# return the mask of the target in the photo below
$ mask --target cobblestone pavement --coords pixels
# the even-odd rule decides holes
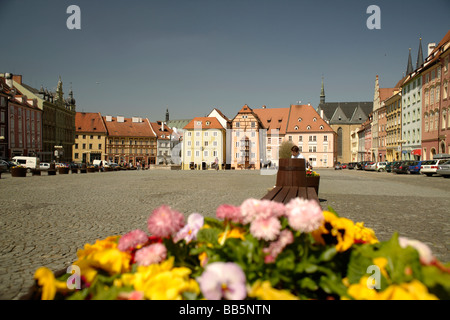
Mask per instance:
[[[251,197],[261,199],[275,183],[276,175],[261,175],[259,171],[185,171],[149,170],[144,171],[128,171],[46,176],[28,176],[24,178],[14,178],[6,173],[0,178],[0,213],[1,221],[0,244],[0,300],[14,300],[25,294],[33,283],[33,274],[38,267],[46,266],[55,271],[68,267],[76,258],[76,251],[86,244],[111,235],[122,234],[137,228],[146,229],[147,219],[152,210],[164,203],[187,215],[196,211],[207,216],[214,216],[216,207],[224,203],[239,205],[246,199]],[[323,208],[332,207],[341,215],[355,221],[364,221],[366,226],[374,229],[380,241],[388,240],[396,230],[400,235],[420,240],[428,244],[439,259],[444,262],[450,261],[449,249],[450,179],[412,175],[345,170],[321,169],[319,196]]]

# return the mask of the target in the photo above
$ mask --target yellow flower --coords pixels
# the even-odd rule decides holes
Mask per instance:
[[[236,238],[240,239],[244,241],[245,239],[244,234],[245,236],[245,230],[241,228],[236,227],[228,231],[222,232],[223,233],[219,234],[218,241],[220,243],[224,243],[226,239],[231,238]]]
[[[324,245],[327,244],[332,244],[336,245],[336,250],[339,252],[344,252],[352,246],[354,242],[354,237],[355,231],[354,224],[351,220],[344,218],[340,218],[328,211],[324,211],[324,221],[320,227],[316,230],[312,232],[312,237],[318,242]]]
[[[383,300],[439,300],[435,295],[429,293],[427,287],[418,280],[414,280],[408,283],[403,283],[399,285],[391,285],[385,290],[379,293],[379,298]]]
[[[365,276],[360,279],[359,283],[350,285],[347,291],[348,294],[355,299],[360,300],[378,300],[378,292],[374,289],[369,288],[367,282],[369,278],[368,276]],[[347,300],[347,298],[343,296],[342,300]]]
[[[198,283],[194,280],[190,278],[191,270],[183,267],[179,268],[173,268],[173,257],[158,264],[154,264],[147,266],[141,266],[137,268],[137,272],[133,274],[122,274],[120,284],[127,286],[133,286],[135,290],[144,292],[145,298],[153,300],[181,300],[183,292],[194,292],[198,294],[201,292]]]
[[[355,242],[374,244],[379,242],[376,236],[374,231],[372,229],[364,227],[364,223],[363,222],[359,222],[355,224]]]
[[[68,290],[66,282],[56,280],[52,271],[45,267],[40,267],[35,271],[34,277],[37,281],[39,286],[42,287],[42,293],[41,300],[53,300],[55,296],[57,291],[66,291]]]
[[[374,264],[379,267],[380,270],[382,275],[387,279],[388,279],[388,275],[386,270],[385,268],[388,263],[388,261],[386,258],[382,257],[378,257],[373,259]]]
[[[299,298],[286,290],[280,290],[274,289],[271,285],[269,281],[265,281],[261,282],[261,280],[257,280],[252,286],[248,294],[248,296],[253,298],[257,298],[261,300],[299,300]]]

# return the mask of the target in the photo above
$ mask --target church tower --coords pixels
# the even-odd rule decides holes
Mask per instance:
[[[421,43],[422,38],[420,38],[419,48],[417,60],[416,67],[417,70],[424,62],[423,54],[422,49],[422,41]]]
[[[407,75],[411,74],[414,71],[412,65],[411,52],[411,48],[409,48],[409,54],[407,67],[406,74]]]
[[[169,122],[169,112],[167,108],[166,110],[166,114],[165,119],[166,123]]]
[[[321,92],[320,97],[320,104],[324,104],[325,102],[325,97],[324,84],[324,80],[322,76]]]

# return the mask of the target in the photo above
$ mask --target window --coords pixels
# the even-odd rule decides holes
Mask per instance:
[[[83,139],[86,139],[86,135],[83,135]]]
[[[198,147],[200,146],[200,141],[196,141],[196,145],[195,143],[196,147]]]
[[[236,122],[235,125],[236,128],[240,128],[240,122]]]
[[[303,141],[302,136],[299,136],[299,137],[298,141],[301,142]]]
[[[208,137],[209,135],[210,134],[206,131],[204,134],[205,137]]]
[[[256,126],[256,122],[251,122],[251,128],[255,128]]]
[[[74,145],[76,150],[77,148],[78,150],[78,144],[77,143]]]
[[[307,129],[307,130],[311,130],[311,128],[308,124]]]
[[[205,141],[204,144],[205,147],[207,147],[209,143],[207,142],[209,141]]]
[[[321,129],[319,130],[323,130],[324,128],[324,126],[322,124],[319,128]]]
[[[192,132],[188,132],[187,135],[189,137],[193,136],[192,135]]]
[[[207,157],[208,157],[208,152],[206,149],[204,152],[204,156]]]
[[[239,147],[239,142],[238,141],[235,143],[235,147]]]
[[[298,122],[301,122],[302,120],[302,118],[298,118]]]
[[[82,149],[86,149],[86,144],[84,143],[83,142]]]
[[[213,134],[214,137],[217,137],[218,136],[218,132],[216,131],[214,131]]]
[[[312,152],[316,152],[316,146],[309,146],[309,152],[311,153]]]
[[[317,120],[317,118],[315,116],[313,119],[313,122],[316,122]]]
[[[197,150],[195,153],[195,156],[198,157],[200,156],[200,151]]]
[[[325,135],[324,138],[324,142],[327,141],[328,141],[328,136]]]
[[[448,82],[447,79],[444,83],[443,94],[443,99],[447,99],[448,95]]]
[[[191,157],[191,152],[189,149],[187,152],[187,156],[190,157]]]
[[[102,144],[98,144],[98,149],[102,149]]]
[[[74,155],[75,159],[78,159],[79,157],[79,153],[75,153]]]
[[[287,137],[290,138],[287,140],[292,141],[293,141],[293,137],[291,136]]]
[[[187,146],[191,146],[191,141],[187,141]]]

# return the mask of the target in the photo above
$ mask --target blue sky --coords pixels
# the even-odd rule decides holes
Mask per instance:
[[[100,112],[104,115],[142,116],[154,121],[164,119],[168,107],[171,119],[184,119],[205,115],[216,107],[231,119],[246,104],[253,108],[268,107],[286,107],[299,101],[318,107],[321,79],[324,75],[326,101],[369,101],[373,99],[375,76],[379,75],[380,87],[392,87],[399,81],[406,70],[409,48],[412,48],[412,59],[415,67],[420,36],[425,56],[429,42],[438,43],[449,29],[450,0],[412,1],[397,0],[383,1],[348,0],[318,1],[282,0],[171,0],[123,1],[101,0],[90,1],[42,0],[0,0],[0,24],[2,32],[2,47],[0,57],[0,73],[9,72],[22,75],[24,82],[38,89],[42,86],[55,91],[59,75],[62,79],[66,96],[72,86],[77,104],[77,111]],[[66,26],[68,5],[77,4],[81,10],[81,30],[69,30]],[[370,15],[366,11],[370,5],[379,5],[381,12],[381,30],[369,30],[365,24]]]

